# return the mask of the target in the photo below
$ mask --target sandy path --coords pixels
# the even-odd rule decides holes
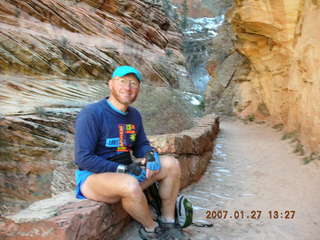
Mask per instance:
[[[282,135],[266,125],[246,124],[239,121],[223,120],[221,124],[221,131],[217,140],[215,152],[206,172],[201,180],[183,191],[192,201],[195,207],[195,219],[206,219],[207,211],[214,213],[214,211],[223,210],[227,211],[226,217],[212,219],[208,220],[214,223],[214,227],[210,228],[189,227],[185,230],[190,234],[192,239],[198,239],[227,240],[231,239],[244,240],[281,240],[320,240],[320,162],[312,162],[307,165],[303,165],[300,157],[292,153],[292,147],[288,142],[280,140]],[[137,239],[137,225],[133,223],[121,239]],[[270,219],[268,211],[278,211],[279,219]],[[258,215],[258,211],[262,211],[259,219],[251,219],[252,214]],[[236,210],[240,211],[239,218],[235,219]],[[290,212],[284,211],[295,211],[294,217]],[[286,215],[290,218],[285,219]]]

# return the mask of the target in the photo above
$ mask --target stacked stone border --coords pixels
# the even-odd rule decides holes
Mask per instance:
[[[105,203],[88,200],[76,200],[73,192],[65,192],[51,198],[35,202],[27,208],[14,215],[0,219],[0,239],[9,240],[112,240],[117,239],[123,229],[131,220],[129,216],[123,209],[120,203],[110,205]],[[152,145],[156,147],[161,155],[166,154],[171,154],[175,156],[179,159],[182,169],[182,176],[181,178],[182,188],[198,180],[203,174],[212,155],[214,147],[214,142],[219,130],[219,118],[213,114],[200,118],[196,127],[190,129],[176,134],[167,134],[163,135],[149,136]]]

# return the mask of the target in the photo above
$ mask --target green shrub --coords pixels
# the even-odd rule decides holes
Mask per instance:
[[[252,122],[255,120],[255,115],[253,114],[249,114],[251,115],[248,115],[247,119]]]
[[[320,153],[318,152],[312,152],[310,155],[303,158],[303,163],[306,164],[307,164],[314,160],[320,160]]]
[[[286,140],[292,138],[297,138],[298,137],[298,133],[295,129],[295,131],[289,132],[284,134],[281,139],[284,140]]]
[[[284,127],[284,124],[282,123],[278,123],[280,124],[276,124],[271,128],[278,130],[278,131],[282,131]]]
[[[302,156],[303,154],[304,156],[305,150],[304,152],[304,147],[300,142],[299,140],[296,144],[295,148],[294,148],[293,152]]]

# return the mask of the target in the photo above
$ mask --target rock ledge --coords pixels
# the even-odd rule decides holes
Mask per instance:
[[[115,204],[111,205],[99,202],[88,200],[75,200],[73,192],[65,192],[48,199],[41,200],[34,203],[27,208],[12,216],[0,219],[0,239],[11,240],[43,239],[50,240],[69,240],[74,239],[87,240],[117,239],[123,228],[130,220],[128,214],[122,209],[121,204]],[[210,114],[199,120],[199,124],[195,127],[177,134],[169,134],[149,137],[152,145],[156,147],[161,154],[174,154],[180,161],[182,168],[182,188],[199,179],[205,170],[208,163],[212,156],[213,147],[213,143],[219,130],[219,120],[217,116]]]

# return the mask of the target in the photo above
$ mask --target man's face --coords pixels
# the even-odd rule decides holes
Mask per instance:
[[[129,74],[122,77],[115,77],[109,81],[109,85],[111,96],[112,96],[120,103],[126,105],[133,103],[136,99],[138,95],[140,88],[140,83],[134,74]]]

